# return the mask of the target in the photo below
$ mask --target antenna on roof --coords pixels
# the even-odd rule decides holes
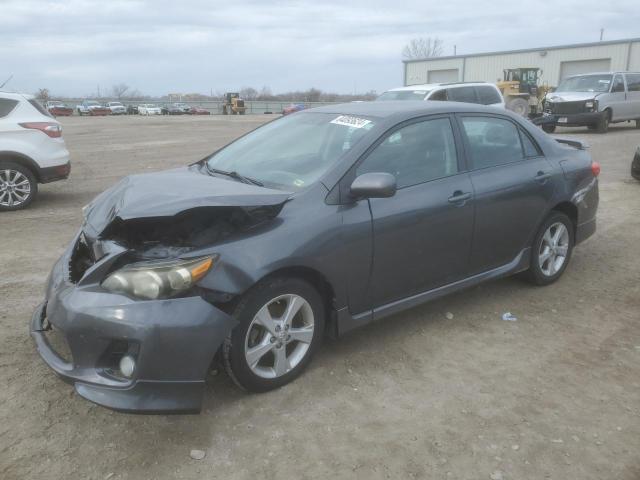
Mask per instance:
[[[5,82],[0,85],[0,88],[2,88],[12,79],[13,75],[12,73],[7,79]]]
[[[603,41],[604,29],[605,28],[601,28],[600,31],[600,39],[601,43]]]

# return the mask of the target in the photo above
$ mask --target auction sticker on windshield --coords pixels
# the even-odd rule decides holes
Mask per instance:
[[[372,123],[370,120],[365,119],[346,115],[342,115],[329,122],[333,124],[356,128],[363,128]]]

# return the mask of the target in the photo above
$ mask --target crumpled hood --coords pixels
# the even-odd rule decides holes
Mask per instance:
[[[598,96],[604,92],[554,92],[547,95],[546,98],[547,101],[556,102],[581,101],[587,100],[594,99]]]
[[[208,175],[201,172],[197,166],[193,166],[153,173],[128,176],[93,200],[85,209],[85,229],[91,229],[87,233],[97,237],[116,219],[127,220],[138,218],[165,217],[173,216],[188,210],[204,207],[242,207],[275,206],[285,202],[290,198],[290,193]]]

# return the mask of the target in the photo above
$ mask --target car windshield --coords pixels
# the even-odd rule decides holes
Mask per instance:
[[[99,106],[100,104],[96,101],[87,101],[87,105],[94,106]]]
[[[611,82],[612,75],[605,74],[603,75],[590,75],[570,77],[563,80],[559,85],[555,91],[558,92],[608,92]]]
[[[334,164],[359,141],[363,138],[374,125],[374,121],[368,118],[346,115],[324,113],[302,112],[293,116],[287,116],[269,123],[257,129],[224,148],[208,159],[207,164],[209,168],[230,172],[234,172],[258,181],[269,187],[290,190],[300,190],[317,181]]]
[[[398,90],[396,91],[389,91],[385,92],[375,99],[378,101],[408,100],[424,100],[426,96],[431,90]]]

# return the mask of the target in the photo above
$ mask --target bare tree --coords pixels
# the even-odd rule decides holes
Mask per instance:
[[[46,88],[43,88],[39,89],[36,95],[37,98],[43,102],[47,102],[50,98],[50,93],[48,89]]]
[[[402,49],[402,55],[405,60],[421,59],[441,56],[443,52],[443,41],[437,37],[418,37],[410,40],[408,44]]]
[[[123,83],[118,84],[114,85],[113,86],[111,90],[111,95],[119,100],[120,100],[126,95],[129,90],[129,86]]]
[[[239,93],[241,98],[251,101],[251,100],[255,100],[258,96],[258,92],[255,88],[251,87],[243,87],[240,91]]]

